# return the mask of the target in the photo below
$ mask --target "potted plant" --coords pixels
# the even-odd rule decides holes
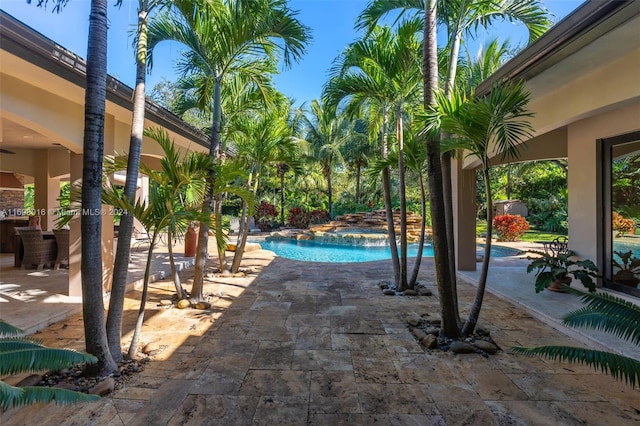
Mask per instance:
[[[542,251],[530,250],[536,257],[528,257],[531,262],[526,269],[528,273],[536,271],[535,289],[537,293],[547,288],[552,291],[564,291],[562,287],[570,285],[573,278],[578,279],[590,292],[594,292],[596,288],[595,279],[599,277],[597,266],[590,260],[578,260],[575,252],[568,250],[559,252],[549,251]]]
[[[640,258],[633,256],[633,252],[630,250],[626,252],[618,251],[614,251],[614,254],[620,258],[619,262],[615,257],[612,260],[612,265],[615,272],[612,277],[614,281],[621,284],[628,285],[635,288],[640,282]]]

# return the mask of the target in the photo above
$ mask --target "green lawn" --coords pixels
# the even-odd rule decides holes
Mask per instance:
[[[520,239],[521,241],[536,242],[548,242],[560,236],[566,236],[561,234],[547,232],[538,230],[533,227],[523,235]],[[486,221],[477,221],[476,230],[476,234],[478,237],[482,236],[486,234]],[[493,237],[496,237],[495,232]]]

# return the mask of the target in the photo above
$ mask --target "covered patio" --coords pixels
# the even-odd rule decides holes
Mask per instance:
[[[82,170],[85,61],[0,10],[0,27],[2,34],[2,43],[0,51],[0,71],[2,104],[0,108],[0,130],[2,137],[0,156],[0,169],[4,180],[12,180],[13,185],[0,187],[2,238],[2,253],[13,253],[14,227],[27,225],[29,216],[37,214],[43,231],[52,231],[56,226],[57,214],[59,210],[60,181],[76,182],[81,179]],[[131,125],[133,90],[113,77],[108,77],[104,145],[104,155],[113,155],[128,151]],[[165,129],[180,150],[207,150],[207,139],[204,134],[168,111],[147,101],[145,127],[159,127]],[[80,259],[81,245],[79,219],[74,217],[70,225],[70,249],[67,287],[60,293],[70,297],[81,296],[80,271]],[[108,289],[113,261],[114,223],[113,210],[105,208],[103,212],[102,240],[103,244],[104,286]],[[142,161],[153,167],[162,153],[158,144],[145,138],[142,148]],[[24,211],[24,184],[34,183],[34,210]],[[138,196],[144,199],[146,189],[145,178],[141,175],[138,186]],[[112,178],[117,182],[118,174]]]

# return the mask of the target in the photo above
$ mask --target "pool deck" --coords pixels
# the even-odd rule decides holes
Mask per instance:
[[[49,405],[15,409],[0,414],[1,424],[110,424],[117,425],[164,424],[302,425],[373,424],[391,425],[426,424],[443,425],[560,424],[631,425],[640,422],[639,391],[587,367],[513,355],[509,347],[560,344],[624,351],[620,342],[598,342],[601,336],[572,334],[558,322],[560,316],[580,304],[572,295],[547,292],[535,295],[532,277],[523,272],[522,259],[494,259],[480,321],[503,351],[488,357],[477,354],[458,355],[422,349],[407,329],[404,319],[413,313],[439,317],[438,297],[383,296],[377,284],[390,276],[390,261],[338,264],[301,262],[275,257],[269,251],[248,252],[242,263],[249,273],[244,277],[208,276],[205,291],[213,306],[205,311],[169,309],[159,306],[160,300],[171,298],[173,283],[161,279],[151,286],[141,343],[153,343],[160,349],[146,368],[122,388],[95,403],[69,407]],[[82,316],[78,313],[35,334],[48,345],[83,348]],[[126,294],[122,345],[128,345],[136,316],[139,291]],[[462,315],[468,311],[475,292],[474,273],[461,273],[458,288]],[[433,261],[424,258],[419,280],[435,290]],[[189,270],[183,272],[188,289]]]

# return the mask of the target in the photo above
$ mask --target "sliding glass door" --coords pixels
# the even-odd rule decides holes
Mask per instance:
[[[604,140],[603,145],[604,197],[605,239],[605,278],[604,282],[606,286],[635,296],[640,297],[640,131],[629,134]]]

